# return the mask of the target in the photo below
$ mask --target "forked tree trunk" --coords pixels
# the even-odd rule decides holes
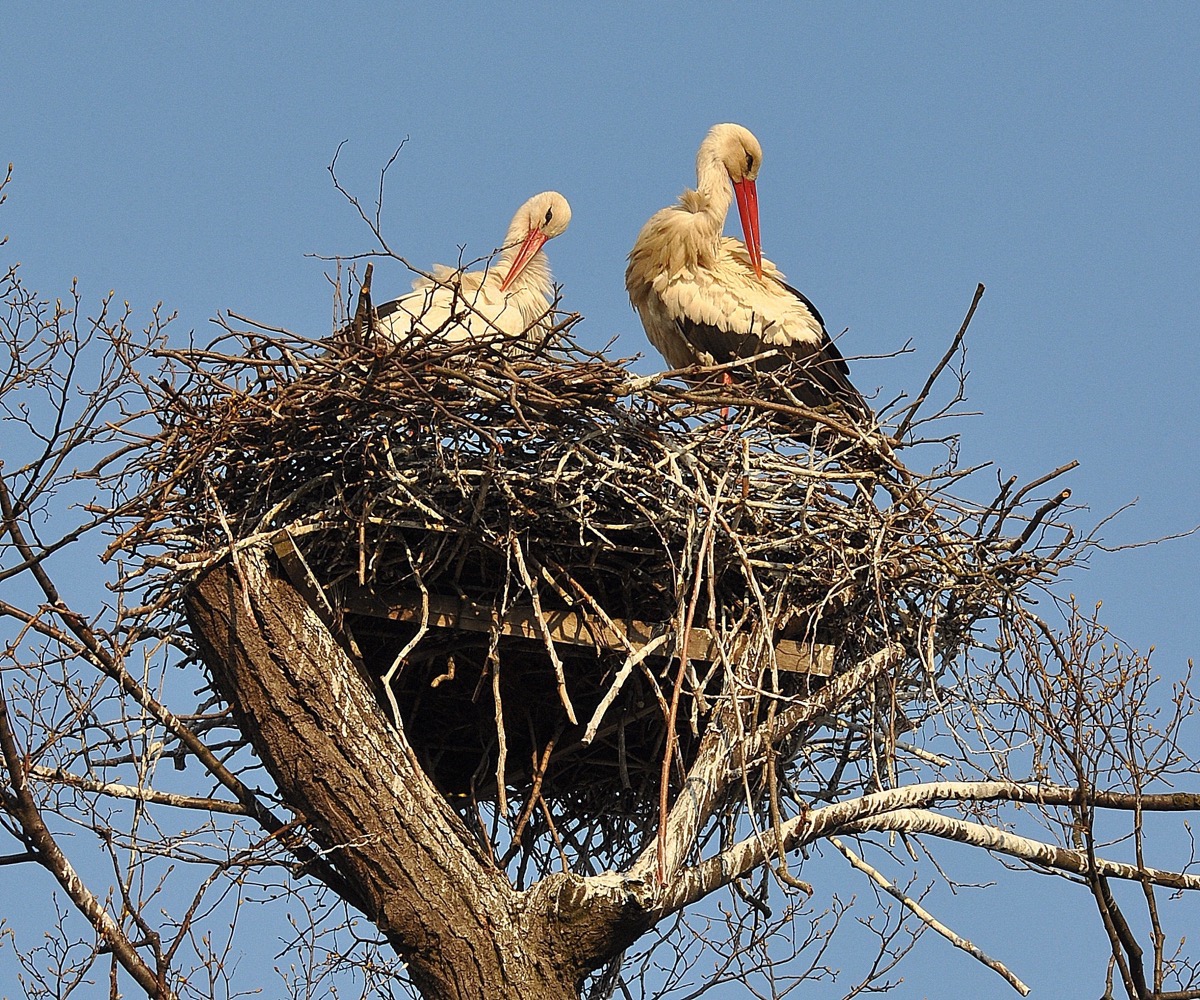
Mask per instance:
[[[381,710],[371,688],[306,601],[274,567],[271,554],[249,550],[205,573],[185,599],[192,631],[222,693],[286,799],[326,850],[338,873],[349,883],[369,918],[408,963],[413,981],[425,997],[435,1000],[479,1000],[508,997],[548,1000],[576,999],[582,977],[628,946],[648,925],[641,908],[629,894],[566,874],[549,877],[525,892],[516,891],[425,776],[406,741]]]

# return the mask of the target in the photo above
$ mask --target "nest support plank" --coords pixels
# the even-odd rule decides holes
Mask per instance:
[[[386,600],[370,588],[350,585],[338,603],[345,613],[461,632],[494,633],[508,637],[540,639],[547,634],[554,643],[593,648],[599,652],[617,652],[635,655],[649,644],[660,645],[661,638],[673,631],[674,625],[633,620],[605,622],[598,617],[579,610],[542,609],[540,613],[530,605],[514,607],[505,613],[462,597],[399,591],[389,593]],[[827,678],[832,675],[835,651],[832,645],[781,639],[775,643],[774,666],[781,671]],[[274,549],[295,585],[303,591],[317,611],[330,612],[331,606],[325,591],[313,575],[289,531],[283,530],[276,536]],[[687,635],[688,658],[711,663],[721,657],[721,639],[708,629],[693,627]],[[724,654],[734,660],[743,655],[750,638],[737,634],[727,646]]]

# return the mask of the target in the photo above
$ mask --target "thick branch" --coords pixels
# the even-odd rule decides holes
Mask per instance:
[[[663,867],[668,879],[677,871],[694,844],[698,833],[724,795],[749,762],[761,756],[769,744],[782,739],[812,719],[835,711],[903,656],[903,649],[896,644],[874,654],[830,681],[817,694],[794,703],[776,716],[769,735],[762,726],[744,740],[739,740],[734,726],[723,716],[705,734],[695,763],[689,771],[684,787],[678,795],[667,821]],[[632,879],[648,879],[658,865],[657,844],[644,850],[629,872]]]
[[[1092,873],[1086,852],[1063,848],[975,823],[941,815],[930,811],[904,809],[871,820],[848,824],[845,830],[850,833],[891,832],[922,833],[1009,855],[1022,861],[1056,870],[1085,876]],[[1102,876],[1163,885],[1173,889],[1200,891],[1200,875],[1192,875],[1113,861],[1097,857],[1094,873]]]
[[[328,848],[328,855],[365,900],[368,914],[409,964],[415,982],[427,997],[575,996],[576,982],[592,965],[613,954],[613,928],[623,921],[630,941],[644,926],[625,892],[588,884],[569,875],[543,882],[526,894],[517,894],[421,770],[410,746],[379,706],[373,690],[299,593],[270,568],[265,551],[248,549],[239,560],[239,572],[224,563],[204,575],[186,598],[192,629],[213,672],[215,685],[231,702],[242,726],[285,796]]]
[[[942,801],[1010,801],[1053,806],[1078,805],[1082,793],[1075,787],[993,781],[989,782],[943,782],[920,784],[871,794],[810,811],[783,824],[779,831],[786,851],[834,834],[892,830],[929,833],[1008,853],[1003,846],[992,846],[991,833],[1014,849],[1062,851],[1061,865],[1026,857],[1033,862],[1066,871],[1086,873],[1086,860],[1078,852],[1066,851],[977,824],[945,817],[919,808]],[[775,838],[750,837],[686,871],[656,899],[655,911],[663,915],[687,906],[757,867],[775,852]],[[1139,796],[1127,793],[1094,791],[1087,796],[1092,805],[1103,808],[1152,811],[1180,811],[1200,809],[1200,795],[1191,792]],[[1106,862],[1101,872],[1112,877],[1140,879],[1181,888],[1200,889],[1200,877],[1148,869],[1143,877],[1135,866]],[[937,829],[923,829],[914,817]]]

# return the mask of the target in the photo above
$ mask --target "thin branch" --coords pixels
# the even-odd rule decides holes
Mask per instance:
[[[1026,996],[1031,992],[1029,987],[1001,962],[989,956],[973,943],[959,935],[932,915],[918,902],[910,897],[882,875],[879,871],[853,852],[838,837],[830,837],[830,842],[845,856],[852,866],[867,875],[876,885],[899,901],[925,924],[948,940],[956,947],[964,951],[1002,977],[1022,996]]]
[[[66,785],[97,794],[180,808],[233,815],[250,815],[243,803],[211,798],[159,791],[151,788],[131,786],[110,782],[103,782],[77,775],[58,769],[37,765],[28,768],[29,775],[52,783]]]
[[[985,290],[984,284],[979,283],[966,315],[948,350],[928,378],[914,402],[907,407],[907,412],[896,431],[895,436],[897,440],[902,439],[912,422],[920,406],[924,403],[937,379],[959,349],[974,314]]]
[[[156,1000],[174,1000],[176,993],[166,985],[166,969],[152,970],[143,960],[133,945],[101,902],[88,889],[46,825],[31,792],[25,772],[25,765],[10,721],[7,697],[0,686],[0,747],[9,777],[13,812],[20,825],[27,843],[36,852],[38,863],[54,877],[80,913],[89,921],[123,967],[147,994]]]

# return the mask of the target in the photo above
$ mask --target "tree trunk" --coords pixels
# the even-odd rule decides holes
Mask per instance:
[[[338,645],[328,628],[262,551],[245,551],[205,573],[185,598],[192,631],[222,693],[286,799],[358,897],[367,915],[408,963],[413,982],[426,998],[457,1000],[510,997],[550,1000],[576,997],[583,977],[632,942],[647,926],[644,910],[618,883],[558,874],[520,894],[424,775],[404,737],[380,709],[371,686]]]

